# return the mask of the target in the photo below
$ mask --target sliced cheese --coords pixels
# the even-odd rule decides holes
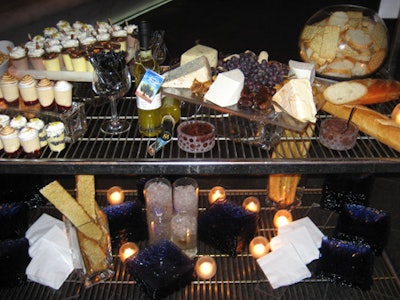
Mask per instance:
[[[298,79],[296,78],[290,80],[273,96],[272,100],[278,104],[289,114],[295,118],[303,122],[307,122],[309,121],[314,123],[316,120],[316,114],[317,112],[315,104],[313,100],[312,87],[309,79],[303,78]],[[274,105],[277,111],[281,111],[278,106]]]
[[[205,82],[211,80],[211,69],[208,61],[205,56],[201,56],[177,68],[167,72],[162,75],[165,77],[162,87],[183,88],[190,88],[193,83],[195,79],[201,82]]]
[[[180,64],[183,65],[201,56],[205,56],[208,60],[210,67],[217,67],[218,59],[218,52],[216,49],[206,46],[199,44],[191,48],[182,54],[180,60]]]
[[[294,74],[296,78],[305,78],[309,79],[311,83],[314,81],[315,75],[315,64],[313,63],[309,63],[292,60],[289,60],[289,64],[290,74]]]
[[[244,75],[241,70],[235,69],[227,72],[219,73],[216,79],[212,84],[207,92],[204,97],[205,99],[218,105],[222,107],[230,106],[236,104],[240,98],[241,92],[244,86]]]

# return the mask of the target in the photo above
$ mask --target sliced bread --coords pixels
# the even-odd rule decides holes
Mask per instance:
[[[358,82],[350,81],[342,81],[344,82],[339,82],[329,86],[330,87],[326,88],[323,94],[325,99],[330,102],[336,104],[345,104],[353,102],[367,94],[368,88],[364,85]]]

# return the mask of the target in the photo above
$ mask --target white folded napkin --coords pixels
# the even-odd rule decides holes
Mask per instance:
[[[274,289],[284,286],[287,286],[298,282],[306,278],[311,277],[311,273],[307,267],[297,253],[296,249],[290,244],[288,244],[284,247],[278,248],[278,249],[258,259],[257,258],[257,262],[268,279],[271,285]]]
[[[307,264],[314,260],[319,258],[319,249],[315,245],[313,240],[305,226],[301,226],[285,232],[280,232],[278,235],[271,239],[270,244],[271,250],[274,251],[282,247],[285,247],[289,245],[293,246],[302,260],[304,264]]]
[[[30,244],[34,243],[39,239],[50,229],[55,225],[60,227],[61,228],[65,228],[64,223],[64,222],[45,213],[43,213],[30,227],[26,232],[25,237],[29,240]]]
[[[299,219],[279,228],[278,231],[278,235],[293,230],[302,226],[304,226],[307,230],[315,244],[315,245],[318,249],[321,247],[322,239],[324,235],[319,229],[312,221],[309,217],[306,217]]]
[[[65,223],[44,213],[27,231],[26,236],[30,243],[29,254],[32,258],[26,270],[26,274],[28,279],[58,290],[71,273],[74,268],[71,251],[64,224]]]
[[[30,245],[29,249],[29,253],[30,257],[34,257],[36,255],[40,253],[41,249],[48,246],[48,244],[60,251],[68,253],[71,257],[71,253],[67,236],[65,231],[56,225],[55,225],[50,229],[41,237],[37,241]]]
[[[60,247],[54,247],[54,243],[52,243],[47,240],[43,240],[40,245],[42,245],[40,250],[32,259],[26,270],[26,274],[28,279],[55,289],[59,289],[71,273],[73,270],[72,258],[69,263],[66,254],[64,251],[60,251]],[[70,258],[71,256],[70,252],[69,254]]]

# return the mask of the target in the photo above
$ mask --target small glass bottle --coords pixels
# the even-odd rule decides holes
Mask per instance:
[[[161,149],[170,142],[173,136],[174,129],[176,125],[180,120],[181,114],[180,104],[180,100],[176,98],[167,96],[162,98],[162,104],[159,111],[161,118],[161,132],[156,141],[148,147],[148,154],[153,155]]]
[[[143,136],[154,137],[159,135],[161,131],[161,118],[160,114],[161,100],[161,96],[158,95],[150,102],[137,96],[137,107],[139,131]],[[139,24],[139,34],[140,50],[135,60],[134,75],[136,87],[138,86],[147,69],[150,69],[158,73],[160,72],[159,66],[153,56],[150,43],[151,33],[150,23],[142,20]]]

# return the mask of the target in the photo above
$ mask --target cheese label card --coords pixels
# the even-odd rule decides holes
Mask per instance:
[[[158,92],[164,80],[164,77],[157,73],[149,69],[147,69],[140,83],[135,92],[136,96],[140,97],[151,103]]]

